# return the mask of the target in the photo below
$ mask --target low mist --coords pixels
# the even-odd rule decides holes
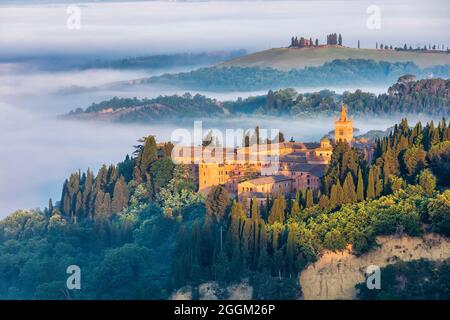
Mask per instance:
[[[52,117],[21,109],[15,106],[2,103],[0,107],[2,114],[0,118],[0,150],[2,150],[2,164],[0,168],[0,218],[20,208],[46,207],[49,196],[59,201],[63,181],[73,172],[90,168],[96,172],[102,164],[116,163],[124,159],[125,155],[133,153],[133,146],[140,137],[151,134],[156,136],[159,141],[168,141],[173,131],[178,128],[184,128],[193,133],[194,122],[186,121],[182,124],[123,125],[94,122],[77,122],[58,120]],[[223,130],[228,129],[251,129],[258,125],[263,129],[278,129],[285,134],[286,140],[292,137],[297,141],[316,141],[333,129],[333,118],[312,119],[272,118],[254,117],[222,120],[204,120],[203,131],[206,135],[209,127]],[[355,127],[360,128],[360,133],[374,129],[386,129],[401,119],[355,119]],[[416,120],[410,120],[411,124]]]

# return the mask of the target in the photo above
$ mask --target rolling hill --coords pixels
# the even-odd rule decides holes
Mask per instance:
[[[337,46],[320,46],[322,47],[302,48],[275,48],[262,51],[236,58],[219,64],[219,66],[254,67],[268,67],[281,70],[299,69],[310,66],[319,66],[337,59],[369,59],[377,61],[385,61],[393,63],[398,62],[412,62],[422,68],[426,68],[441,65],[450,65],[450,54],[443,52],[396,51],[392,50],[360,49]]]
[[[99,103],[95,103],[85,109],[79,108],[61,117],[66,119],[89,120],[98,120],[125,123],[139,122],[146,123],[168,121],[179,121],[183,119],[221,117],[234,117],[242,115],[255,115],[309,117],[335,115],[340,110],[342,102],[346,103],[353,115],[360,115],[391,116],[395,114],[422,114],[447,117],[450,113],[450,79],[428,79],[416,81],[402,77],[398,82],[390,86],[387,93],[378,95],[358,90],[341,94],[328,90],[300,94],[291,88],[268,92],[267,95],[263,95],[230,101],[219,101],[199,94],[193,95],[187,93],[183,95],[161,96],[152,99],[120,98],[116,97]],[[384,136],[384,132],[371,132],[365,138],[372,139],[376,136]]]

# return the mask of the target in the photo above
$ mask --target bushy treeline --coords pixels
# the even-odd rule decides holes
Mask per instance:
[[[381,288],[378,290],[368,290],[366,284],[359,284],[355,287],[359,290],[358,299],[374,300],[448,300],[450,297],[450,261],[436,262],[422,259],[420,260],[405,262],[399,262],[385,267],[381,269]]]
[[[166,299],[173,288],[171,269],[178,229],[182,226],[187,226],[205,215],[202,196],[196,193],[196,179],[188,167],[175,166],[169,158],[171,145],[157,145],[153,135],[141,140],[133,157],[128,157],[116,166],[103,166],[95,176],[89,169],[86,173],[74,173],[64,184],[61,200],[54,205],[51,200],[46,210],[17,211],[0,221],[0,298],[7,299]],[[80,266],[82,278],[81,290],[69,291],[66,286],[66,268],[71,265]]]
[[[405,234],[417,236],[422,233],[424,224],[431,224],[431,230],[448,236],[450,230],[450,192],[448,188],[448,158],[450,154],[450,129],[444,120],[435,128],[432,122],[423,127],[419,122],[414,128],[410,128],[404,119],[387,138],[377,141],[371,166],[360,151],[343,143],[338,144],[333,153],[332,158],[322,182],[322,190],[315,192],[308,190],[299,191],[294,199],[286,199],[281,193],[273,198],[268,196],[265,206],[260,207],[255,198],[249,204],[228,200],[225,189],[220,186],[214,189],[206,200],[208,218],[187,233],[185,229],[178,242],[179,250],[175,264],[174,275],[178,286],[212,279],[223,283],[249,276],[257,288],[262,274],[275,282],[271,284],[276,287],[277,279],[291,279],[308,263],[314,261],[318,254],[325,249],[332,250],[343,250],[350,244],[356,255],[366,252],[374,246],[378,235]],[[286,292],[278,292],[279,296],[292,297],[290,289]],[[417,150],[423,150],[422,156],[417,156]]]
[[[166,85],[195,90],[234,91],[266,90],[287,87],[338,86],[355,84],[362,85],[371,85],[391,83],[401,76],[407,74],[413,74],[421,79],[430,76],[447,78],[450,73],[449,66],[439,66],[422,69],[411,62],[399,62],[393,63],[381,61],[358,59],[351,59],[343,60],[337,59],[320,66],[301,69],[292,69],[288,71],[283,71],[271,68],[249,67],[217,67],[201,68],[193,71],[174,74],[166,74],[149,78],[145,82],[151,84]]]
[[[225,104],[231,111],[245,113],[255,113],[273,115],[292,115],[296,116],[333,115],[340,111],[342,103],[346,103],[353,115],[372,115],[415,114],[442,115],[446,116],[450,114],[450,80],[434,79],[404,81],[405,77],[401,76],[396,83],[389,88],[387,93],[377,95],[359,90],[352,92],[346,91],[341,95],[329,90],[323,90],[318,92],[300,94],[291,88],[274,91],[270,90],[266,96],[238,100],[234,102],[226,102]]]
[[[430,180],[432,174],[438,177],[438,184],[446,189],[449,185],[450,171],[449,161],[450,149],[450,128],[444,119],[435,127],[433,120],[424,127],[420,122],[410,129],[406,118],[399,125],[395,125],[389,136],[376,140],[373,152],[373,162],[372,166],[367,166],[367,154],[355,148],[351,148],[345,143],[338,143],[334,150],[329,164],[322,179],[321,189],[322,193],[320,200],[323,206],[329,205],[334,206],[348,202],[355,202],[374,198],[384,194],[388,194],[403,186],[405,182],[412,183]],[[430,188],[430,194],[435,186],[435,180]]]
[[[122,98],[114,97],[108,100],[103,101],[99,103],[94,103],[85,109],[79,108],[69,113],[68,116],[75,116],[85,114],[87,115],[99,112],[103,112],[111,110],[116,111],[126,109],[129,111],[117,116],[116,121],[126,122],[171,119],[180,119],[180,117],[208,116],[208,117],[224,115],[224,111],[220,104],[217,100],[209,98],[199,94],[191,95],[189,92],[182,95],[160,96],[150,99],[145,98],[141,99],[136,98]]]
[[[431,123],[410,128],[405,120],[396,126],[390,136],[376,142],[372,163],[356,149],[340,143],[334,150],[331,162],[322,182],[323,187],[321,191],[301,190],[292,199],[281,194],[268,197],[262,206],[255,199],[239,202],[233,201],[222,186],[214,187],[206,198],[196,192],[196,179],[190,167],[173,164],[169,158],[171,145],[157,144],[153,136],[142,139],[134,154],[116,166],[102,167],[96,176],[91,172],[73,174],[64,184],[61,200],[42,211],[17,211],[0,222],[0,298],[71,299],[167,299],[174,290],[185,285],[195,286],[204,281],[213,280],[224,286],[246,278],[253,287],[254,299],[281,298],[291,299],[300,296],[297,274],[323,250],[341,250],[350,245],[356,254],[364,253],[376,245],[376,235],[399,234],[420,235],[426,228],[450,237],[450,193],[448,186],[450,147],[448,126],[444,120],[436,126]],[[66,269],[70,265],[79,265],[82,271],[82,290],[68,291],[65,282],[67,278]]]
[[[109,100],[93,104],[85,110],[78,109],[68,114],[74,116],[92,114],[110,109],[115,110],[124,109],[128,111],[110,120],[122,122],[142,122],[169,119],[178,119],[198,117],[206,118],[211,117],[226,117],[244,114],[274,115],[279,116],[287,115],[292,116],[312,116],[335,115],[340,111],[342,103],[346,103],[354,116],[369,115],[422,114],[437,116],[450,116],[450,80],[438,79],[430,79],[415,81],[413,75],[403,75],[389,88],[387,93],[377,95],[359,90],[352,92],[347,91],[341,94],[328,90],[310,93],[299,93],[292,88],[282,89],[274,91],[269,90],[267,94],[243,99],[239,98],[233,101],[226,101],[222,102],[197,94],[193,96],[188,93],[183,95],[161,96],[153,99],[119,98],[115,97]]]

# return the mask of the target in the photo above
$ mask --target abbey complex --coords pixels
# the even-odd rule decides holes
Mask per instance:
[[[198,177],[199,192],[207,194],[213,186],[222,185],[226,188],[229,194],[240,201],[247,202],[254,198],[261,204],[265,203],[270,195],[276,195],[279,191],[286,195],[295,195],[296,191],[309,189],[314,190],[320,188],[320,179],[324,175],[325,169],[331,158],[333,146],[340,142],[347,143],[360,149],[369,160],[372,155],[372,146],[364,139],[356,140],[353,135],[353,120],[347,115],[347,107],[343,104],[340,116],[335,122],[334,134],[329,137],[325,137],[318,142],[279,142],[275,144],[270,144],[264,147],[258,144],[233,149],[221,148],[221,161],[209,161],[205,155],[205,147],[198,147],[180,148],[172,157],[176,163],[191,165]]]

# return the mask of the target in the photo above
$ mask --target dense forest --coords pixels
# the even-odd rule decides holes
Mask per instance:
[[[224,117],[228,112],[217,100],[209,98],[199,94],[191,95],[189,92],[182,95],[160,96],[152,99],[122,98],[114,97],[112,99],[93,104],[84,110],[79,108],[61,117],[64,118],[74,118],[82,120],[87,120],[91,119],[98,120],[103,120],[122,123],[145,122],[176,121],[182,119],[191,119],[197,117]]]
[[[301,190],[293,198],[286,198],[281,194],[267,198],[267,205],[260,207],[254,198],[249,206],[232,200],[223,186],[216,186],[206,197],[196,192],[197,180],[190,168],[174,164],[170,158],[172,144],[157,144],[152,135],[140,140],[133,154],[116,165],[103,166],[96,175],[91,171],[73,173],[63,184],[61,199],[42,210],[18,210],[0,221],[0,299],[166,299],[177,289],[186,285],[196,286],[205,281],[213,280],[223,286],[246,279],[253,288],[253,299],[294,299],[301,295],[297,275],[308,263],[315,261],[322,249],[339,250],[351,245],[354,253],[361,254],[376,246],[376,235],[405,234],[415,236],[431,231],[450,237],[450,127],[444,119],[440,123],[416,124],[412,129],[404,119],[388,136],[376,142],[373,161],[369,164],[364,154],[346,144],[338,144],[323,178],[321,191]],[[68,290],[65,285],[67,277],[66,268],[70,265],[79,265],[82,273],[81,290]],[[440,288],[445,278],[438,278],[432,288]],[[390,294],[399,298],[403,293],[394,288]],[[439,295],[448,297],[448,291],[442,291]]]
[[[94,103],[84,110],[79,108],[64,116],[82,119],[104,119],[117,122],[142,122],[168,120],[198,117],[204,118],[213,117],[233,117],[241,115],[302,116],[314,117],[328,115],[336,115],[340,110],[342,103],[346,103],[352,115],[358,116],[377,115],[375,116],[392,115],[424,114],[434,116],[450,116],[450,80],[436,79],[420,80],[416,81],[412,75],[404,75],[383,94],[377,95],[359,90],[352,92],[346,91],[341,95],[329,90],[324,90],[317,92],[300,94],[292,88],[270,91],[265,95],[221,102],[199,94],[193,95],[187,93],[183,95],[161,96],[151,99],[123,98],[114,98],[98,103]]]
[[[434,262],[426,260],[417,260],[409,262],[399,262],[381,269],[383,276],[381,279],[381,290],[368,290],[365,284],[359,284],[355,287],[359,290],[358,299],[381,300],[448,300],[450,295],[450,261],[438,262]]]
[[[288,87],[302,87],[356,85],[376,85],[392,83],[401,76],[407,74],[412,74],[420,78],[437,77],[448,78],[450,74],[450,66],[440,66],[422,69],[411,62],[399,62],[393,63],[382,61],[355,59],[340,60],[338,59],[317,67],[307,67],[303,69],[293,69],[285,71],[270,68],[252,67],[216,67],[202,68],[188,72],[155,76],[142,80],[142,84],[156,84],[192,90],[233,91],[271,90]]]

